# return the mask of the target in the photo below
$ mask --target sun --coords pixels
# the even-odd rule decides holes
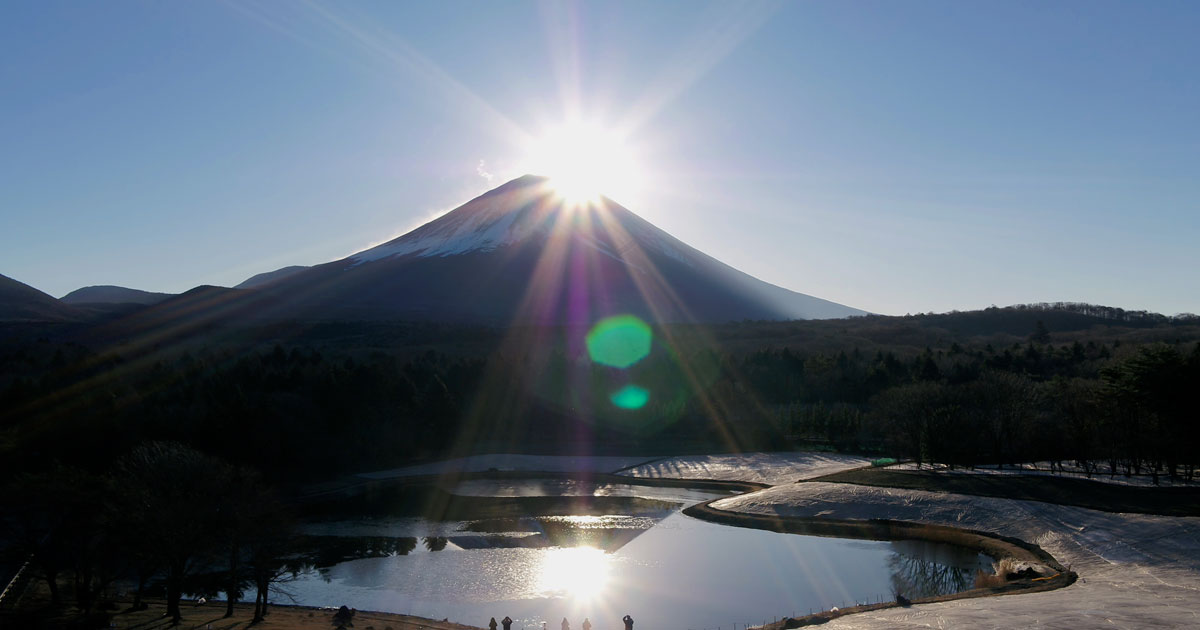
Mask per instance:
[[[594,124],[575,122],[548,128],[527,150],[526,171],[548,177],[553,190],[568,203],[579,205],[597,202],[602,195],[621,200],[633,195],[640,184],[641,173],[636,154],[625,141],[621,134]]]

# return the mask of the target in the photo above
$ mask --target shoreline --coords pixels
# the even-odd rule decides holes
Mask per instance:
[[[1075,583],[1077,574],[1063,566],[1055,557],[1037,545],[1021,539],[967,528],[892,519],[840,519],[817,516],[790,516],[733,512],[712,507],[714,503],[731,497],[720,497],[684,508],[683,514],[706,522],[801,535],[868,540],[917,540],[949,544],[974,550],[998,560],[1004,558],[1046,566],[1052,573],[1035,581],[1028,578],[1011,581],[1001,586],[970,589],[946,595],[913,599],[909,604],[924,604],[984,597],[1042,592],[1060,589]],[[336,493],[344,497],[407,485],[435,485],[475,479],[566,479],[603,483],[728,491],[734,496],[747,496],[763,490],[779,486],[751,481],[657,477],[635,477],[611,473],[571,471],[459,471],[450,474],[397,477],[369,481],[342,488]],[[802,617],[789,618],[763,626],[770,630],[816,624],[851,614],[902,606],[895,601],[844,608],[835,614],[825,611]],[[320,498],[329,501],[332,493],[323,493]]]
[[[698,490],[711,490],[735,492],[751,492],[773,487],[769,484],[750,481],[651,477],[638,477],[605,472],[496,470],[482,471],[457,471],[450,473],[401,476],[373,479],[347,479],[332,487],[323,487],[318,490],[300,494],[293,498],[296,504],[301,506],[317,504],[403,486],[433,486],[473,480],[502,480],[547,479],[581,481],[604,484],[684,488]]]
[[[723,525],[810,536],[886,541],[893,540],[916,540],[955,545],[977,551],[995,559],[1010,558],[1021,562],[1041,565],[1051,570],[1050,574],[1035,581],[1028,578],[1010,581],[1000,586],[969,589],[952,594],[912,599],[908,605],[933,603],[975,598],[1051,591],[1069,586],[1077,580],[1077,574],[1065,567],[1052,555],[1037,545],[1021,539],[967,528],[883,518],[841,519],[818,516],[792,516],[733,512],[716,508],[712,504],[731,497],[719,497],[684,508],[681,513],[693,518]],[[751,481],[668,477],[639,477],[592,471],[553,471],[487,470],[483,471],[456,471],[448,474],[404,476],[367,480],[305,498],[314,502],[371,493],[403,485],[440,485],[475,479],[564,479],[603,483],[725,491],[744,496],[779,486]],[[802,617],[788,618],[761,626],[769,630],[813,625],[855,613],[902,607],[893,601],[848,607],[834,613],[823,611]],[[861,467],[798,482],[813,481],[870,468]]]
[[[949,627],[1007,628],[1032,626],[1095,627],[1114,624],[1123,627],[1180,627],[1200,613],[1194,594],[1200,582],[1200,518],[1097,511],[1077,506],[1046,503],[1015,496],[1002,497],[828,482],[828,473],[808,474],[800,483],[771,479],[766,483],[748,482],[734,456],[725,455],[658,464],[668,478],[636,477],[591,471],[458,471],[458,476],[589,479],[598,482],[723,489],[743,492],[690,507],[687,511],[709,510],[702,518],[731,525],[819,536],[874,538],[921,538],[914,534],[943,527],[955,536],[976,535],[979,545],[996,545],[998,550],[1038,555],[1037,550],[1079,575],[1072,588],[1022,588],[1009,583],[1002,592],[979,588],[948,596],[914,600],[922,606],[899,607],[893,602],[854,607],[766,624],[771,630],[830,622],[832,627],[868,629],[913,625]],[[273,604],[267,621],[253,628],[331,628],[332,610],[288,604]],[[360,611],[355,619],[357,628],[415,630],[470,627],[397,614]],[[193,610],[203,610],[215,628],[239,630],[250,627],[236,618],[217,626],[225,607],[211,602],[206,609],[185,605],[183,627],[203,628]],[[777,459],[794,469],[778,468],[785,473],[805,474],[793,453],[748,455],[744,465],[751,467]],[[323,488],[324,499],[365,490],[362,481]],[[148,618],[139,629],[168,627]],[[404,481],[403,477],[379,480],[384,485]],[[1023,598],[993,597],[1006,594],[1029,594]],[[130,614],[120,613],[115,619],[130,619]]]
[[[732,526],[811,536],[888,541],[897,540],[915,540],[949,544],[976,550],[995,559],[1010,558],[1020,561],[1041,564],[1055,571],[1054,575],[1033,579],[1017,579],[996,587],[975,588],[944,595],[912,599],[903,605],[895,601],[861,605],[784,619],[760,627],[766,630],[778,630],[819,624],[855,613],[973,598],[1043,592],[1068,587],[1079,577],[1038,545],[1016,538],[963,528],[888,519],[833,519],[817,516],[813,517],[757,514],[722,510],[710,505],[724,499],[713,499],[684,509],[683,514],[702,520]]]
[[[134,611],[129,608],[132,602],[125,597],[116,601],[125,608],[109,612],[112,628],[136,628],[140,630],[164,630],[168,628],[184,630],[207,630],[214,627],[223,630],[328,630],[337,626],[332,621],[337,608],[289,604],[270,604],[264,620],[258,623],[252,623],[254,603],[240,601],[234,605],[234,616],[225,618],[226,601],[214,600],[200,606],[187,602],[181,602],[182,622],[172,626],[170,618],[166,616],[166,601],[159,598],[146,598],[147,609]],[[378,611],[356,610],[350,627],[361,629],[389,630],[483,630],[483,626],[471,626],[454,622],[424,618],[411,615]],[[47,602],[39,598],[38,607],[0,616],[0,626],[7,627],[10,621],[14,627],[76,627],[80,617],[70,614],[71,608],[60,611],[51,610]]]

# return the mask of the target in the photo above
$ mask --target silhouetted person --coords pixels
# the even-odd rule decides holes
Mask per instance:
[[[622,621],[624,622],[625,630],[633,630],[634,622],[633,618],[628,614],[623,617]]]
[[[511,630],[511,625],[513,621],[510,617],[506,616],[501,622],[504,630]]]
[[[496,630],[497,626],[497,622],[494,617],[492,617],[489,622],[488,626],[490,630]]]
[[[561,624],[561,629],[564,630],[570,630],[570,625],[567,619],[564,617]]]
[[[592,626],[589,619],[585,617],[585,620],[582,625],[582,630],[591,630]]]

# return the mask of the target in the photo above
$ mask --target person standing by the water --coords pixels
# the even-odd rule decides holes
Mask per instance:
[[[497,628],[497,622],[495,618],[493,617],[492,616],[488,625],[489,629],[492,630],[496,630]]]
[[[506,616],[501,622],[504,630],[511,630],[511,625],[513,621],[510,617]]]
[[[570,630],[570,625],[567,619],[564,617],[561,624],[561,629],[564,630]]]
[[[622,620],[624,623],[625,630],[633,630],[634,621],[631,616],[627,614],[623,618]]]
[[[591,630],[592,626],[589,619],[585,617],[585,619],[582,625],[582,630]]]

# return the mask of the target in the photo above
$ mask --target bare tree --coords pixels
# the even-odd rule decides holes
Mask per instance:
[[[114,478],[122,489],[123,509],[128,511],[131,523],[136,523],[140,549],[153,556],[165,572],[168,613],[176,625],[182,618],[179,605],[185,578],[195,570],[199,562],[209,557],[217,548],[219,541],[217,534],[223,517],[224,491],[228,488],[232,470],[229,465],[178,443],[154,442],[139,446],[118,462]]]

